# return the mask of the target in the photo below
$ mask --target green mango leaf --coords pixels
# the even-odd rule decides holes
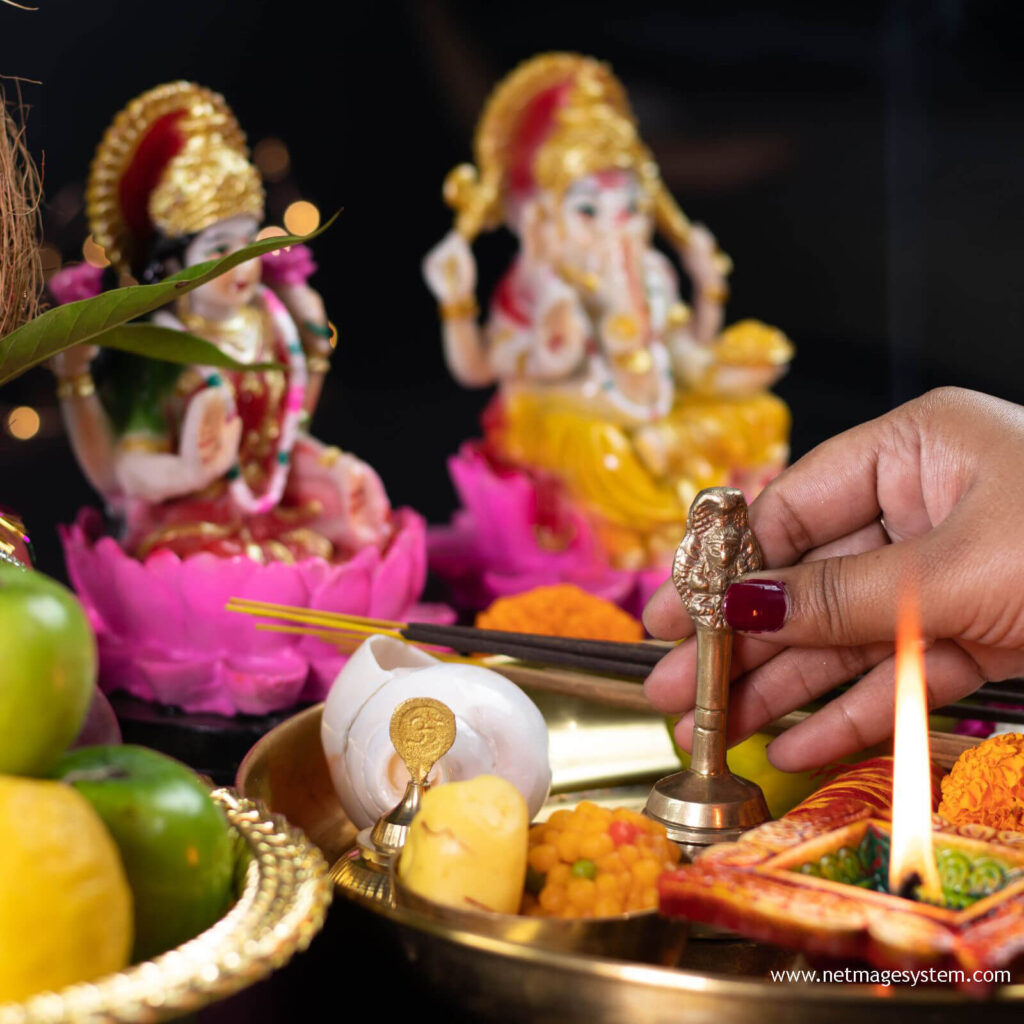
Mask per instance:
[[[340,214],[336,213],[315,231],[305,236],[284,235],[258,241],[221,259],[196,265],[154,284],[130,286],[111,290],[94,297],[52,308],[0,339],[0,386],[69,347],[83,343],[104,345],[104,333],[161,307],[240,264],[265,253],[313,239],[330,227]]]
[[[240,362],[220,350],[216,345],[195,335],[175,329],[147,323],[137,324],[123,324],[105,331],[99,341],[106,348],[111,348],[149,358],[186,365],[214,366],[231,369],[263,370],[281,368],[282,364],[273,361],[253,364]]]

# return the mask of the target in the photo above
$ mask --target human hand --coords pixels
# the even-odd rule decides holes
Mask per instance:
[[[750,522],[763,550],[766,569],[732,585],[725,597],[725,616],[735,630],[729,740],[733,744],[775,719],[863,672],[863,678],[846,692],[771,743],[767,753],[777,768],[795,772],[830,761],[887,738],[893,723],[893,639],[900,596],[916,589],[927,647],[925,658],[929,706],[941,706],[970,693],[983,682],[1024,673],[1024,593],[1021,554],[1024,549],[1024,477],[1024,408],[977,393],[949,388],[937,390],[822,444],[777,477],[750,507]],[[695,690],[695,644],[684,644],[662,660],[645,683],[648,696],[660,711],[684,714],[675,731],[680,744],[690,748]],[[643,621],[653,636],[672,640],[694,632],[670,581],[661,587],[646,607]]]

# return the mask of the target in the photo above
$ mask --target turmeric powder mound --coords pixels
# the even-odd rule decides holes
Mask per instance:
[[[632,642],[644,639],[644,628],[638,620],[608,600],[595,596],[571,583],[537,587],[519,594],[498,599],[477,616],[475,625],[479,628],[539,634],[554,636]]]
[[[1024,831],[1024,734],[996,734],[978,745],[963,752],[941,784],[942,799],[937,813],[953,824],[976,823],[1003,830]]]

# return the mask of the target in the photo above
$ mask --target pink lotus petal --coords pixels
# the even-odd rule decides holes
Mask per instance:
[[[426,530],[425,523],[420,516],[407,515],[403,523],[403,529],[393,540],[373,578],[370,601],[370,616],[389,619],[400,618],[422,592],[426,582],[426,565],[425,560]]]
[[[105,634],[96,636],[99,659],[99,682],[105,693],[123,689],[142,700],[156,701],[155,692],[139,671],[138,664],[140,653],[134,645],[123,644]]]
[[[311,590],[308,602],[309,607],[329,611],[347,611],[353,614],[368,614],[371,598],[373,577],[380,563],[380,557],[376,549],[364,549],[347,562],[337,566],[330,566],[331,571],[325,574],[316,587]]]
[[[334,681],[348,659],[346,655],[340,655],[334,648],[324,648],[331,653],[321,657],[311,657],[309,661],[310,670],[306,685],[301,695],[300,700],[314,702],[324,700]]]
[[[564,550],[550,551],[538,545],[536,525],[536,486],[527,473],[513,470],[497,472],[473,445],[466,444],[449,462],[450,474],[463,505],[450,526],[431,530],[427,541],[431,568],[449,582],[461,602],[477,608],[497,598],[545,585],[569,581],[594,594],[620,604],[632,612],[637,612],[639,572],[610,568],[589,526],[581,515],[570,515],[572,536]]]
[[[233,659],[223,666],[222,682],[236,711],[244,714],[263,715],[280,708],[292,706],[298,701],[306,682],[309,669],[308,661],[290,650],[276,658],[251,658]]]
[[[169,659],[141,658],[136,662],[137,675],[129,682],[141,682],[157,703],[177,706],[196,713],[209,713],[227,715],[233,714],[233,705],[222,683],[221,677],[222,667],[219,659],[213,658],[206,660],[195,659],[179,661]],[[138,697],[135,686],[124,687]]]

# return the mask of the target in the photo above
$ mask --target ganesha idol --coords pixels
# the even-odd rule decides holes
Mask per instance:
[[[198,335],[253,369],[217,370],[109,353],[91,371],[95,350],[73,349],[56,360],[57,392],[71,445],[85,475],[102,497],[115,530],[106,536],[96,510],[85,510],[62,534],[69,574],[90,615],[98,637],[103,685],[194,712],[261,714],[322,696],[341,665],[337,651],[312,638],[257,631],[249,618],[225,611],[228,598],[240,597],[381,617],[406,617],[422,590],[426,573],[425,522],[410,509],[392,510],[378,474],[356,457],[320,443],[305,432],[332,355],[332,332],[320,298],[306,280],[315,267],[304,245],[243,263],[154,314],[154,323]],[[238,124],[221,96],[194,84],[176,81],[135,98],[112,122],[95,154],[88,187],[89,227],[116,271],[146,283],[236,251],[254,240],[264,215],[264,192]],[[86,266],[63,272],[50,282],[54,297],[63,302],[100,290],[100,271]]]
[[[706,228],[688,222],[664,186],[652,155],[642,142],[623,87],[606,65],[576,54],[552,53],[525,62],[498,86],[484,109],[475,137],[476,166],[458,166],[445,181],[445,198],[456,211],[455,228],[426,256],[425,280],[440,304],[446,361],[455,378],[466,387],[499,386],[483,418],[484,438],[464,445],[448,466],[463,506],[452,525],[431,538],[431,564],[463,591],[462,600],[477,601],[551,582],[568,581],[634,608],[664,579],[694,495],[707,486],[732,485],[753,497],[788,458],[789,413],[783,402],[768,391],[792,358],[792,346],[781,331],[751,320],[722,329],[730,263]],[[485,324],[478,323],[475,264],[470,245],[480,232],[503,224],[518,238],[519,253],[493,293]],[[692,286],[690,304],[683,301],[674,265],[652,244],[656,229],[671,243]]]

